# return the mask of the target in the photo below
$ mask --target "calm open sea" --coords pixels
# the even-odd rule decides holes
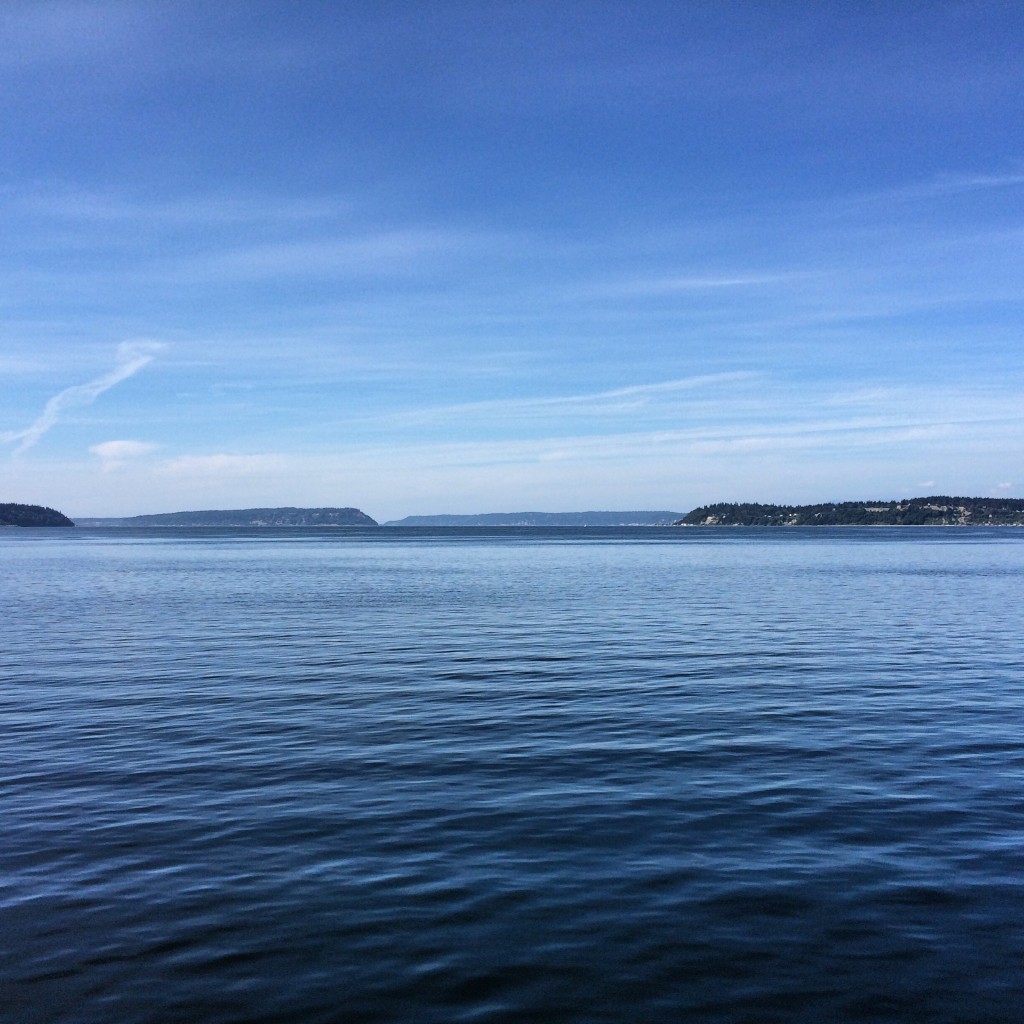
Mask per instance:
[[[1024,1019],[1024,529],[368,530],[3,530],[0,539],[0,1019],[20,1022],[539,1022],[1019,1022]]]

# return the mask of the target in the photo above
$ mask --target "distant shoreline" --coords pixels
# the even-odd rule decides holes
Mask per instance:
[[[296,528],[339,529],[359,527],[421,529],[493,528],[502,529],[544,529],[685,527],[689,528],[748,527],[799,528],[803,527],[1024,526],[1024,499],[933,496],[892,501],[869,501],[792,505],[752,503],[720,503],[702,506],[684,514],[662,510],[652,511],[520,512],[410,516],[381,524],[355,507],[298,508],[293,506],[220,510],[201,510],[120,517],[78,517],[73,520],[52,509],[36,505],[0,504],[0,526],[76,526],[84,528]]]
[[[672,525],[686,527],[755,526],[786,527],[897,526],[1024,526],[1024,499],[998,498],[975,498],[939,495],[895,501],[869,501],[826,503],[811,505],[784,505],[753,503],[721,503],[702,506],[692,511]]]

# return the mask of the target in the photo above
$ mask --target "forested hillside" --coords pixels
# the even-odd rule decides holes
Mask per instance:
[[[37,527],[71,527],[75,525],[70,519],[54,509],[48,507],[15,503],[0,503],[0,526]]]
[[[1024,525],[1024,499],[932,496],[894,501],[866,501],[816,504],[812,505],[783,505],[748,503],[719,503],[696,508],[674,524],[684,526],[832,526],[865,525],[903,526],[922,525]]]

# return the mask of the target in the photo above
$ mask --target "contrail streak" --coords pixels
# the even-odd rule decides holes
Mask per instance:
[[[34,446],[46,432],[56,425],[67,411],[75,407],[87,406],[103,393],[136,373],[151,362],[163,345],[155,342],[123,342],[118,346],[117,365],[109,373],[86,383],[69,387],[49,399],[37,419],[25,429],[0,434],[0,441],[8,442],[21,441],[13,453],[19,454]]]

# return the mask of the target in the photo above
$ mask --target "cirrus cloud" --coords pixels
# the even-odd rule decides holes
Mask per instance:
[[[66,388],[49,399],[38,417],[25,429],[0,433],[0,441],[5,442],[21,441],[13,454],[19,454],[35,445],[45,433],[57,424],[66,412],[73,408],[90,405],[104,392],[137,373],[154,359],[157,352],[164,347],[161,343],[145,341],[128,341],[118,345],[116,366],[111,371],[91,381]]]

